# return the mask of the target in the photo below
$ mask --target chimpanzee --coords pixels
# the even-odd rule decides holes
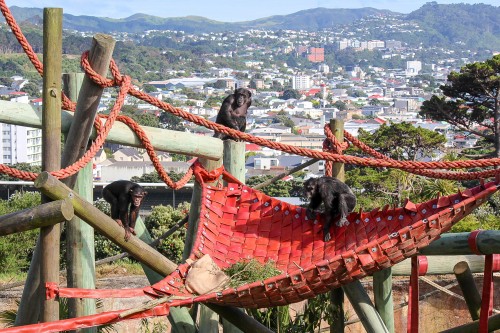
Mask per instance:
[[[104,187],[102,194],[104,199],[111,205],[111,217],[121,226],[125,228],[125,240],[128,241],[131,233],[135,235],[135,229],[136,220],[139,215],[140,206],[143,199],[147,193],[140,185],[130,181],[124,180],[119,180],[111,183]]]
[[[237,88],[234,93],[225,98],[217,115],[216,119],[216,123],[224,125],[224,126],[244,132],[246,128],[246,117],[248,108],[251,106],[251,97],[252,95],[250,90],[243,88]],[[230,139],[231,137],[225,134],[219,132],[215,132],[214,137],[224,140],[226,139]]]
[[[304,192],[305,196],[310,202],[306,211],[308,218],[313,218],[314,214],[313,210],[318,208],[323,201],[324,207],[325,220],[323,228],[325,242],[331,240],[330,229],[332,220],[339,216],[339,220],[336,223],[337,226],[341,227],[348,223],[347,218],[348,213],[352,211],[356,205],[356,198],[351,189],[346,184],[339,180],[328,176],[325,176],[317,178],[310,178],[304,182]]]

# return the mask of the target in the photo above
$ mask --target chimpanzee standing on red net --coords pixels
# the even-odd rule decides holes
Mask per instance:
[[[131,233],[135,235],[135,227],[136,221],[139,215],[140,206],[143,199],[147,193],[139,184],[125,180],[119,180],[111,183],[104,187],[102,194],[104,199],[111,205],[111,217],[121,226],[125,228],[125,240],[128,241]]]
[[[324,206],[324,223],[323,227],[324,235],[324,242],[331,240],[330,227],[333,219],[338,218],[336,225],[340,227],[348,224],[347,215],[356,207],[356,197],[348,185],[333,177],[324,176],[317,178],[310,178],[304,182],[304,193],[306,198],[310,201],[306,213],[308,218],[314,218],[314,210],[318,208],[323,202]]]

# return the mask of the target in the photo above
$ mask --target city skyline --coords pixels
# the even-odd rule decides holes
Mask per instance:
[[[370,7],[378,9],[385,9],[401,13],[408,13],[419,8],[429,1],[409,0],[398,1],[388,0],[354,0],[347,3],[333,0],[317,0],[308,2],[296,0],[281,0],[271,1],[255,0],[250,2],[223,0],[216,0],[201,2],[196,2],[192,0],[187,0],[166,5],[165,1],[151,0],[138,3],[113,0],[102,1],[98,0],[80,0],[74,1],[52,0],[6,0],[7,6],[32,7],[38,8],[51,7],[63,8],[64,13],[78,16],[83,15],[102,17],[108,17],[117,19],[124,18],[140,13],[162,17],[182,17],[191,15],[204,17],[210,19],[223,22],[236,22],[247,21],[277,15],[288,15],[303,10],[321,7],[334,9],[339,8],[359,8]],[[478,3],[477,1],[436,1],[440,4],[465,3],[470,4]],[[479,2],[483,4],[497,5],[499,0],[487,0]]]

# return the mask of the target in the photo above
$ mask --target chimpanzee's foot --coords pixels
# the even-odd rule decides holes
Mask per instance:
[[[134,235],[136,235],[135,229],[131,227],[129,227],[130,232]]]
[[[325,232],[324,235],[324,242],[327,242],[331,240],[331,235],[329,231],[327,232]]]
[[[349,225],[349,223],[348,219],[344,217],[344,218],[339,219],[336,223],[337,226],[341,227]]]
[[[121,220],[119,219],[115,219],[115,220],[120,227],[123,227],[123,224]]]
[[[125,235],[124,240],[127,241],[130,239],[130,232],[129,228],[125,228]]]

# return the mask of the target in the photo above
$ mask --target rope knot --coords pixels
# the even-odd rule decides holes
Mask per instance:
[[[326,137],[323,143],[323,151],[329,152],[337,154],[343,154],[343,151],[347,149],[349,147],[349,143],[347,142],[341,142],[336,138],[331,130],[330,126],[327,123],[324,128],[325,135]]]

